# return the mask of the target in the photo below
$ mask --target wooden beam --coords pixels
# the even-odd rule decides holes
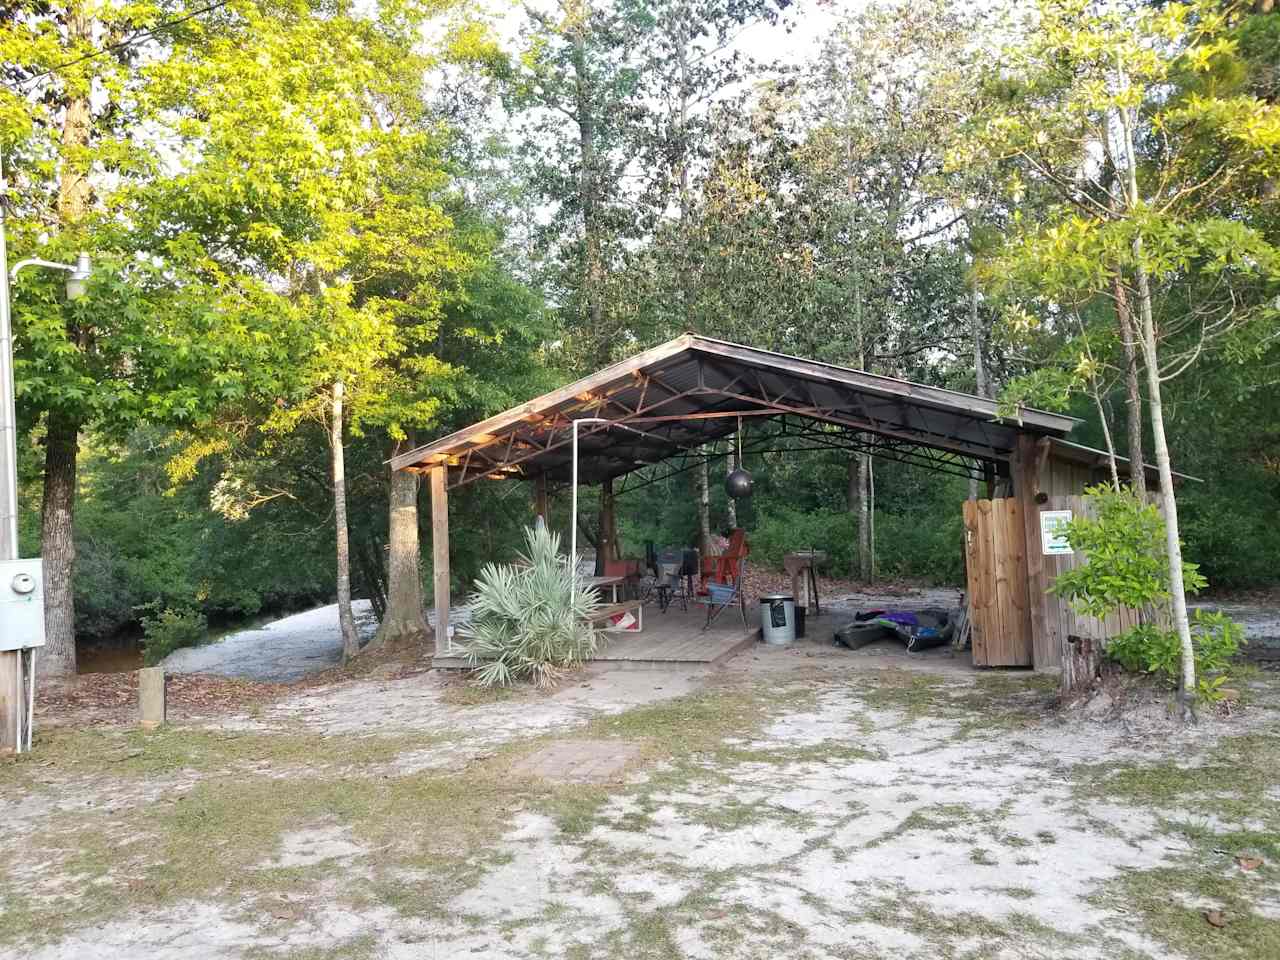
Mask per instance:
[[[0,753],[19,750],[19,740],[23,730],[26,710],[22,679],[21,659],[23,655],[19,650],[0,652]]]
[[[455,481],[449,485],[455,487],[484,478],[503,468],[509,468],[571,444],[571,427],[572,421],[566,420],[564,424],[564,438],[555,441],[555,434],[559,427],[554,425],[549,429],[548,440],[546,444],[505,463],[483,472],[478,472],[470,477]],[[587,429],[579,431],[579,443],[608,430],[610,424],[629,424],[637,419],[634,415],[628,415],[611,421],[607,424],[591,424]],[[650,412],[691,394],[687,393],[673,396],[655,402],[645,409]],[[671,441],[672,446],[680,446],[677,442]]]
[[[447,466],[434,466],[430,471],[434,603],[436,616],[435,629],[435,656],[449,656],[450,642],[448,632],[450,604],[449,531],[447,481]]]
[[[1035,435],[1019,434],[1013,462],[1014,495],[1021,509],[1026,552],[1027,588],[1031,627],[1032,661],[1034,669],[1041,671],[1059,667],[1061,663],[1061,651],[1057,649],[1048,627],[1047,610],[1052,598],[1047,594],[1049,588],[1040,535],[1040,504],[1036,501],[1040,490],[1040,469],[1043,464],[1040,446]]]
[[[689,345],[693,351],[756,365],[795,376],[830,383],[840,383],[877,396],[906,397],[920,404],[951,412],[963,407],[966,415],[1008,423],[1015,421],[1066,435],[1080,421],[1076,418],[1020,406],[1015,418],[1005,419],[999,416],[996,401],[956,391],[846,368],[818,361],[804,359],[703,337],[694,337]]]
[[[454,448],[476,434],[492,434],[512,425],[532,413],[538,413],[572,400],[584,393],[594,393],[618,378],[640,371],[646,366],[659,363],[688,349],[692,342],[692,336],[685,335],[606,368],[594,374],[426,445],[392,458],[390,462],[393,470],[416,464],[434,452]]]

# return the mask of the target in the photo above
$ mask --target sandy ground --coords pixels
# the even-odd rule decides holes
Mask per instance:
[[[291,682],[334,666],[341,662],[341,644],[336,603],[284,618],[267,625],[231,633],[208,645],[176,651],[162,664],[170,673],[207,673],[267,682]],[[837,615],[837,619],[865,609],[900,606],[912,609],[930,607],[953,609],[959,605],[962,591],[949,587],[896,587],[890,592],[852,590],[827,584],[823,588],[823,608]],[[1204,605],[1212,609],[1221,609],[1242,625],[1249,640],[1280,645],[1280,610],[1257,602],[1229,601]],[[377,626],[367,601],[355,601],[357,625],[365,642],[373,636]],[[465,621],[467,610],[459,606],[451,611],[451,625]],[[428,612],[429,623],[434,621],[434,611]]]
[[[169,673],[206,673],[269,682],[290,682],[332,667],[341,662],[341,641],[336,603],[283,618],[266,625],[230,633],[207,645],[175,651],[162,664]],[[840,591],[823,598],[824,607],[833,611],[848,613],[873,606],[901,604],[910,607],[954,607],[958,604],[959,591],[949,588],[921,588],[899,591],[890,598],[881,593]],[[358,600],[353,605],[358,628],[365,643],[372,638],[378,627],[367,600]],[[451,627],[466,620],[467,612],[462,606],[451,610]],[[434,623],[434,611],[427,611],[428,622]]]
[[[183,730],[218,740],[313,737],[316,745],[350,743],[352,755],[283,762],[253,755],[211,767],[162,753],[181,746],[182,729],[157,746],[120,736],[120,771],[71,758],[0,768],[0,839],[10,851],[0,905],[0,957],[31,960],[189,960],[193,958],[705,957],[886,958],[1163,958],[1228,956],[1204,923],[1202,950],[1170,947],[1166,930],[1108,886],[1126,877],[1181,868],[1227,874],[1231,858],[1200,864],[1191,831],[1260,829],[1280,815],[1280,786],[1273,784],[1248,815],[1175,798],[1157,809],[1120,791],[1083,801],[1081,791],[1105,764],[1145,769],[1173,761],[1190,768],[1211,761],[1231,738],[1280,738],[1276,678],[1261,677],[1260,704],[1189,727],[1065,720],[1049,711],[1045,684],[1027,673],[978,674],[945,652],[910,658],[898,646],[875,644],[853,654],[812,641],[787,648],[757,647],[720,669],[590,671],[570,677],[556,691],[489,699],[432,673],[388,680],[368,678],[307,689],[245,714]],[[595,750],[612,735],[634,756],[617,782],[584,788],[512,781],[510,771],[538,749],[588,734]],[[148,886],[148,877],[163,877],[180,844],[154,824],[208,836],[210,859],[249,844],[247,865],[197,893],[178,895]],[[466,793],[382,838],[362,807],[388,791],[413,788],[427,800],[444,783],[496,792],[493,804],[449,815]],[[254,808],[239,809],[243,829],[221,827],[211,798],[231,785],[257,788],[277,784],[304,811],[264,837],[253,830]],[[1248,923],[1280,923],[1275,864],[1253,872]],[[307,782],[329,789],[348,781],[370,799],[307,805]],[[457,862],[408,852],[453,833],[471,837]],[[119,905],[95,915],[85,902],[103,888],[118,893]],[[356,752],[386,743],[388,755],[360,764]],[[474,832],[476,811],[497,816],[491,833]],[[734,709],[736,719],[710,736],[701,730]],[[79,831],[60,839],[56,826],[69,816]],[[60,920],[55,928],[30,920],[39,909]]]

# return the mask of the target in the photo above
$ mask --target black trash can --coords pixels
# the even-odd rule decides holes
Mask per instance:
[[[807,610],[805,605],[797,604],[794,611],[795,617],[795,634],[797,639],[804,638],[805,634],[806,615]]]

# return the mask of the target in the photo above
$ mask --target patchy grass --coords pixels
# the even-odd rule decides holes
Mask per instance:
[[[278,948],[251,948],[244,956],[246,960],[373,960],[381,954],[377,939],[372,935],[363,935],[345,941],[332,947],[309,947],[289,949],[282,951]]]
[[[1116,763],[1076,766],[1078,794],[1165,812],[1186,811],[1184,816],[1163,816],[1158,820],[1164,833],[1187,840],[1190,848],[1173,866],[1127,872],[1105,886],[1092,900],[1140,916],[1148,933],[1178,953],[1224,960],[1280,956],[1280,923],[1254,909],[1262,890],[1280,888],[1280,800],[1274,792],[1280,780],[1280,735],[1257,733],[1223,738],[1197,763],[1180,763],[1169,759],[1145,763]],[[1245,853],[1261,855],[1265,863],[1252,872],[1241,871],[1234,858]],[[1227,922],[1221,929],[1210,925],[1203,914],[1209,909],[1221,910]]]
[[[440,702],[448,706],[467,707],[509,702],[520,697],[528,698],[540,692],[530,688],[519,688],[499,686],[482,686],[473,682],[459,682],[446,687],[440,696]]]
[[[1259,868],[1270,871],[1270,876],[1247,876],[1229,866],[1190,865],[1126,872],[1092,898],[1093,902],[1140,916],[1147,933],[1181,955],[1219,960],[1254,960],[1280,956],[1280,922],[1257,913],[1253,906],[1262,886],[1274,889],[1279,875],[1274,867]],[[1209,909],[1221,910],[1226,923],[1221,929],[1210,924],[1204,916]]]
[[[0,919],[0,942],[52,939],[66,930],[126,912],[162,908],[190,898],[218,898],[234,902],[247,895],[309,890],[317,879],[354,869],[350,860],[336,860],[305,870],[260,869],[278,850],[282,834],[314,824],[335,822],[346,827],[365,852],[356,861],[376,878],[401,869],[413,872],[412,913],[442,917],[445,901],[475,882],[485,865],[476,854],[493,846],[507,827],[510,808],[532,799],[523,787],[474,776],[424,774],[393,778],[336,777],[328,778],[209,777],[184,794],[159,803],[118,812],[105,830],[101,813],[67,814],[54,829],[29,834],[20,844],[19,857],[28,862],[57,864],[61,873],[79,878],[72,888],[38,899],[10,873],[0,891],[11,908]]]
[[[935,804],[916,808],[893,828],[869,841],[867,847],[875,847],[914,831],[924,831],[948,835],[958,827],[978,823],[983,819],[983,815],[970,806],[958,804]]]
[[[864,762],[884,763],[889,756],[859,744],[860,709],[881,709],[911,720],[942,721],[975,743],[943,746],[995,766],[1043,741],[1036,735],[1008,747],[977,739],[983,731],[1032,728],[1052,696],[1052,679],[1018,672],[962,677],[887,670],[879,676],[721,687],[491,748],[461,772],[386,776],[386,765],[404,751],[427,749],[444,738],[420,735],[326,736],[300,731],[230,734],[170,727],[152,734],[92,731],[60,733],[43,740],[37,758],[0,768],[0,789],[89,784],[109,809],[79,809],[45,817],[12,845],[7,872],[0,877],[0,945],[35,944],[109,918],[140,916],[193,901],[222,904],[229,916],[261,927],[264,937],[290,932],[291,914],[332,905],[359,915],[389,908],[402,918],[457,922],[470,931],[494,934],[537,954],[627,960],[678,957],[683,935],[695,934],[719,955],[807,956],[818,948],[791,914],[740,902],[743,885],[792,882],[814,849],[825,846],[860,809],[854,788],[816,816],[755,798],[760,784],[843,782]],[[1179,953],[1194,957],[1280,957],[1275,927],[1257,912],[1261,891],[1275,888],[1280,860],[1280,735],[1251,733],[1196,752],[1196,761],[1045,765],[1057,797],[1068,782],[1080,808],[1166,811],[1160,828],[1190,845],[1184,859],[1122,874],[1096,891],[1096,905]],[[984,905],[998,893],[1003,908],[1036,909],[1039,883],[1024,873],[1000,881],[1029,883],[974,892],[970,911],[934,910],[912,889],[885,889],[872,877],[843,903],[807,896],[806,905],[833,924],[869,922],[922,938],[928,954],[942,957],[1016,955],[1072,956],[1102,948],[1118,958],[1133,955],[1097,930],[1082,938],[1049,928],[1029,914],[995,914]],[[981,866],[1031,852],[1045,864],[1075,855],[1069,840],[1081,830],[1106,837],[1107,820],[1071,818],[1060,834],[1013,835],[1003,824],[1009,806],[933,802],[933,778],[890,787],[905,809],[890,832],[830,854],[838,861],[912,830]],[[520,810],[551,816],[567,849],[581,852],[570,870],[575,886],[531,916],[497,923],[485,917],[450,917],[450,902],[497,866],[525,854],[503,839]],[[659,834],[659,813],[672,815],[696,837],[753,826],[806,833],[804,850],[775,862],[718,870],[692,866],[678,855],[614,844],[591,835],[594,828]],[[636,776],[623,785],[560,784],[510,774],[516,760],[550,740],[615,739],[644,745]],[[762,736],[773,719],[814,709],[834,691],[850,692],[844,739],[791,745]],[[328,860],[287,867],[278,860],[286,834],[324,827],[357,846]],[[307,951],[260,950],[256,955],[307,960],[377,957],[383,944],[369,936]],[[622,893],[614,879],[638,869],[668,880],[687,895],[659,911],[651,893]],[[574,895],[611,896],[623,911],[617,929],[601,933]],[[456,703],[521,709],[521,694],[458,687]],[[1260,852],[1267,864],[1246,875],[1232,857],[1244,848]],[[854,937],[827,954],[854,957],[871,951]],[[1225,911],[1228,926],[1214,930],[1200,914],[1210,907]],[[156,803],[138,803],[159,784],[168,784]],[[57,883],[31,884],[32,866]]]
[[[903,714],[905,722],[912,723],[925,718],[957,722],[954,739],[964,739],[987,730],[1008,730],[1032,726],[1042,719],[1046,708],[1056,697],[1057,681],[1053,676],[1020,671],[986,672],[970,675],[943,675],[901,670],[888,670],[858,683],[855,691],[867,706],[879,710],[893,710]]]
[[[616,737],[639,742],[647,742],[655,748],[652,753],[663,758],[676,758],[725,748],[725,740],[747,738],[759,732],[765,722],[786,710],[798,711],[811,704],[815,695],[812,689],[793,686],[771,688],[758,685],[744,688],[713,690],[671,699],[661,703],[633,709],[617,715],[597,718],[585,726],[580,735],[587,738]]]
[[[1225,737],[1200,761],[1188,764],[1169,759],[1150,762],[1111,762],[1076,765],[1072,770],[1077,795],[1083,798],[1101,798],[1159,810],[1189,806],[1199,813],[1211,813],[1233,821],[1255,820],[1269,809],[1276,815],[1278,802],[1268,797],[1268,791],[1280,782],[1280,735],[1255,733],[1246,735]]]
[[[320,769],[355,767],[389,762],[405,751],[427,748],[448,739],[441,735],[422,734],[350,736],[300,732],[227,732],[168,726],[152,731],[57,730],[42,738],[32,763],[15,764],[15,775],[43,772],[76,775],[146,778],[180,771],[207,772],[240,766]]]

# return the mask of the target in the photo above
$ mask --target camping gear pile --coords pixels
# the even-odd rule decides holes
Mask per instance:
[[[856,650],[875,640],[893,639],[902,642],[911,653],[950,643],[955,627],[955,616],[949,611],[938,609],[917,610],[871,610],[857,613],[853,622],[838,628],[834,635],[834,644]]]

